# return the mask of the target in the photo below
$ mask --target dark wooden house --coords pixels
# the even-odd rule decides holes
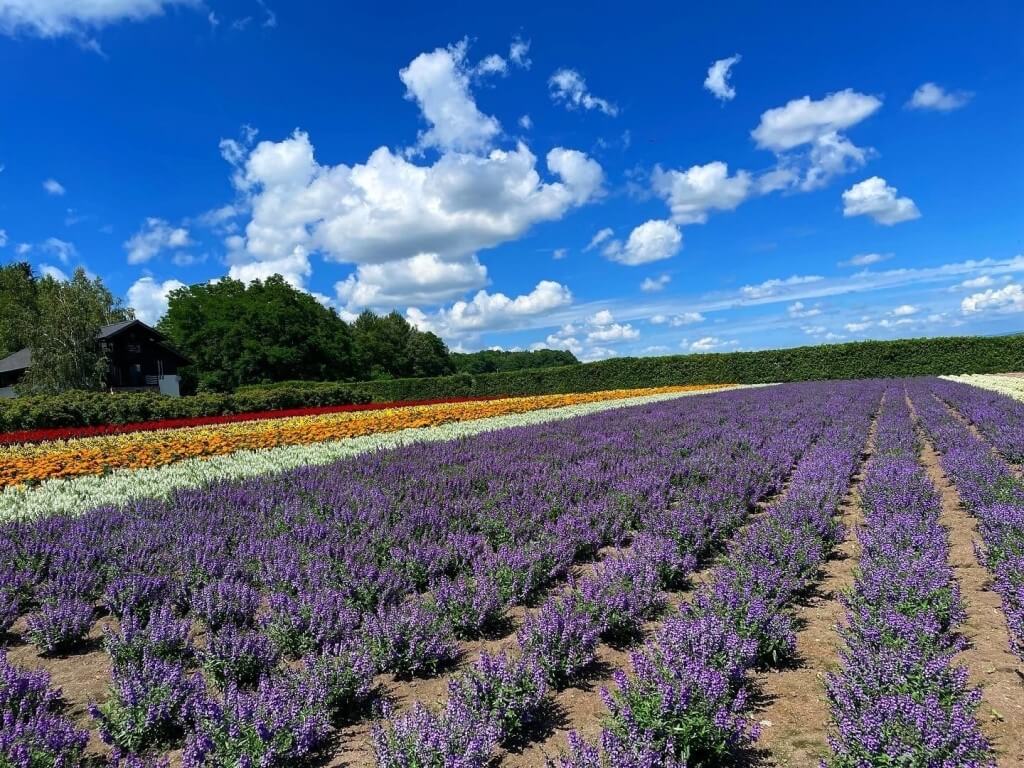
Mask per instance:
[[[105,384],[110,391],[156,391],[173,396],[180,396],[178,369],[191,361],[172,348],[160,332],[138,320],[128,320],[102,327],[96,337],[97,343],[106,354],[108,365]],[[16,395],[14,387],[32,364],[31,350],[26,348],[0,360],[0,397],[12,397]]]

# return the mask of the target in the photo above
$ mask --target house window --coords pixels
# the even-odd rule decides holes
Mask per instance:
[[[126,345],[127,352],[132,353],[141,353],[141,345],[137,343],[130,343]]]

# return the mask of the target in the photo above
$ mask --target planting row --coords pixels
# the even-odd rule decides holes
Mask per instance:
[[[483,401],[469,401],[356,412],[346,412],[234,423],[83,438],[66,441],[0,447],[0,487],[37,483],[48,479],[103,474],[115,469],[134,469],[158,467],[186,459],[222,455],[241,451],[325,442],[399,430],[441,425],[447,423],[660,393],[699,390],[693,386],[642,390],[616,390],[594,393],[525,397]]]
[[[921,424],[940,453],[943,470],[952,479],[967,510],[978,519],[982,545],[978,550],[979,559],[995,576],[995,587],[1000,595],[1009,630],[1011,648],[1017,656],[1024,658],[1024,486],[1004,460],[994,453],[990,445],[974,435],[966,424],[951,413],[942,398],[960,402],[969,402],[972,395],[967,385],[935,380],[910,383],[908,389]]]
[[[946,381],[936,382],[933,389],[942,400],[952,406],[977,427],[987,440],[995,446],[1005,458],[1014,463],[1024,462],[1024,401],[1024,377],[976,377],[959,377],[961,383]],[[1012,387],[989,388],[988,383],[978,383],[975,379],[994,379],[1011,383]],[[965,386],[963,382],[974,385]]]
[[[72,440],[81,438],[223,424],[335,413],[377,410],[416,406],[498,399],[498,395],[487,397],[457,397],[428,400],[407,401],[383,403],[363,403],[280,409],[186,418],[173,418],[125,423],[115,423],[87,426],[47,428],[15,431],[0,433],[0,445],[10,445]]]
[[[437,442],[452,440],[510,427],[521,427],[568,419],[609,410],[694,396],[704,396],[705,390],[689,390],[587,403],[443,424],[438,426],[415,428],[305,445],[294,445],[184,460],[157,468],[112,470],[108,474],[49,479],[37,485],[10,486],[0,490],[0,521],[29,520],[52,515],[76,515],[100,506],[120,504],[143,499],[168,499],[179,490],[206,486],[217,482],[272,475],[307,466],[320,466],[365,453],[421,442]]]
[[[508,710],[486,690],[496,678],[564,685],[585,663],[597,635],[629,630],[658,606],[657,588],[692,568],[694,559],[737,525],[753,501],[778,489],[794,460],[834,416],[866,398],[857,384],[830,396],[828,384],[739,390],[609,411],[578,419],[480,435],[470,440],[416,445],[264,478],[178,492],[169,499],[0,526],[0,593],[5,627],[22,634],[40,650],[73,663],[80,639],[101,618],[113,667],[110,695],[91,709],[98,732],[115,750],[114,759],[153,757],[184,743],[186,765],[294,765],[323,745],[337,717],[358,717],[376,672],[404,676],[437,674],[459,654],[457,639],[491,631],[510,605],[521,603],[603,546],[633,541],[634,557],[609,562],[565,600],[553,600],[520,629],[521,657],[482,658],[472,674],[458,680],[465,695],[442,716],[422,709],[378,733],[379,760],[387,766],[389,744],[404,744],[402,733],[428,735],[437,719],[491,746],[504,726],[479,711]],[[47,744],[49,726],[26,716],[3,756],[29,744]],[[27,646],[12,648],[10,658],[31,662]],[[820,445],[834,442],[832,424]]]
[[[981,692],[968,686],[966,667],[955,665],[953,657],[965,647],[966,641],[956,630],[966,617],[949,559],[948,531],[939,524],[940,499],[918,458],[918,444],[902,385],[888,389],[875,437],[875,457],[868,465],[860,496],[865,521],[858,534],[861,548],[860,565],[853,587],[842,598],[846,614],[840,633],[845,643],[839,671],[827,675],[827,691],[833,722],[830,743],[834,754],[829,764],[835,768],[855,768],[893,764],[921,766],[979,766],[994,764],[975,714]]]

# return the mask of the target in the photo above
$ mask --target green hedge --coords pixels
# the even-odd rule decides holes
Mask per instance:
[[[39,395],[0,400],[0,431],[60,427],[90,426],[176,418],[190,418],[256,411],[369,402],[369,395],[354,391],[350,385],[330,382],[289,382],[285,384],[247,387],[232,394],[201,394],[177,398],[168,397],[154,392],[110,393],[86,391],[73,391],[57,395]]]
[[[378,401],[481,395],[519,395],[595,391],[607,389],[702,383],[762,383],[808,380],[865,378],[991,372],[1024,371],[1024,335],[993,337],[951,337],[889,341],[870,341],[775,350],[618,359],[561,367],[474,375],[465,374],[427,379],[404,379],[358,383],[351,386]]]

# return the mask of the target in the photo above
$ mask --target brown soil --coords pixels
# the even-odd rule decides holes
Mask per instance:
[[[1008,648],[1008,630],[998,594],[991,589],[991,575],[976,559],[973,543],[978,540],[976,520],[964,510],[955,487],[945,475],[939,462],[939,456],[929,440],[924,440],[922,462],[941,496],[941,522],[949,531],[951,548],[950,561],[959,584],[968,619],[961,629],[970,644],[959,658],[967,666],[972,684],[982,688],[983,699],[977,714],[985,733],[992,743],[1000,768],[1018,768],[1024,765],[1024,669]]]
[[[836,630],[842,615],[842,607],[837,598],[841,591],[851,586],[860,551],[856,530],[862,523],[859,490],[865,464],[874,452],[875,423],[872,422],[859,468],[839,509],[838,518],[847,528],[846,538],[834,550],[830,559],[825,565],[820,583],[797,611],[796,655],[793,664],[785,668],[758,671],[754,676],[754,688],[766,703],[756,712],[762,731],[757,745],[762,763],[783,768],[815,768],[828,753],[826,733],[830,716],[824,692],[824,674],[836,666],[841,642]]]

